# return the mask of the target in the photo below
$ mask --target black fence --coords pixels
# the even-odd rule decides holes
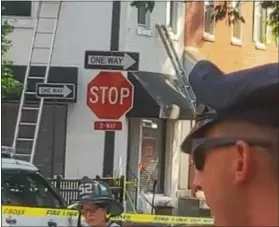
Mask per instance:
[[[81,179],[65,179],[58,176],[56,179],[49,179],[50,183],[56,188],[67,203],[69,205],[75,203],[78,199],[78,188],[80,180]],[[119,201],[122,205],[124,201],[124,193],[123,195],[124,189],[124,175],[119,178],[109,178],[111,177],[102,178],[98,176],[96,176],[95,180],[105,182],[109,187],[115,199]]]

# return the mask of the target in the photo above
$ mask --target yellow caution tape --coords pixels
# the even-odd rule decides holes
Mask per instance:
[[[30,216],[34,216],[38,217],[38,216],[42,217],[47,216],[58,216],[73,217],[78,216],[78,211],[74,210],[66,209],[55,209],[39,208],[29,207],[11,206],[2,206],[2,215],[16,215],[21,216],[19,215]]]
[[[109,220],[118,221],[124,221],[136,223],[168,224],[197,225],[213,225],[214,222],[212,218],[199,218],[187,217],[167,216],[159,215],[137,214],[133,214],[125,213],[120,216],[112,218]],[[49,216],[57,216],[77,218],[79,213],[79,212],[75,210],[65,209],[58,209],[36,208],[29,207],[11,206],[2,206],[2,215],[8,215],[27,216],[31,217],[38,216],[42,217]]]
[[[158,215],[138,214],[133,214],[125,213],[118,217],[112,218],[112,220],[119,221],[126,221],[131,222],[138,223],[167,224],[172,224],[181,225],[179,224],[188,225],[213,225],[214,221],[210,218],[198,218],[188,217],[168,216]]]

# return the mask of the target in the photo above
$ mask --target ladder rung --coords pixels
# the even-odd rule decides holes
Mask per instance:
[[[15,157],[19,157],[17,156],[22,157],[30,157],[32,155],[28,154],[14,154]]]
[[[45,78],[43,77],[32,77],[34,76],[30,77],[29,75],[28,79],[36,80],[40,80]]]
[[[39,110],[39,107],[22,107],[23,110]]]
[[[36,126],[36,123],[32,122],[20,122],[20,125],[25,126]]]
[[[47,63],[45,62],[31,62],[30,65],[36,64],[37,65],[47,65]]]
[[[33,49],[38,49],[45,50],[49,50],[50,48],[51,47],[46,47],[34,46]]]
[[[31,46],[28,61],[28,66],[25,71],[24,90],[23,94],[21,97],[20,103],[14,136],[13,145],[14,147],[20,143],[29,143],[33,146],[26,153],[22,151],[18,154],[14,155],[21,156],[28,156],[29,162],[33,163],[36,150],[40,128],[38,126],[42,119],[42,109],[44,105],[43,99],[41,99],[39,103],[29,104],[25,101],[29,96],[36,97],[36,89],[32,88],[28,86],[30,82],[38,82],[47,81],[49,74],[49,70],[51,67],[52,56],[55,44],[55,38],[57,34],[58,23],[60,16],[62,1],[51,3],[52,2],[39,1],[38,15],[36,18],[36,25],[34,27]],[[24,111],[39,111],[35,113],[37,116],[36,123],[30,122],[25,122],[28,120],[22,120],[22,116],[24,113]],[[57,5],[57,13],[50,15],[42,15],[42,12],[45,5]],[[44,75],[38,75],[30,76],[30,70],[35,66],[42,66],[46,68]],[[39,34],[48,34],[52,36],[49,44],[38,43],[37,39]],[[35,126],[35,130],[34,135],[29,136],[20,131],[22,126]],[[35,59],[34,51],[39,49],[47,50],[45,56],[49,58],[46,59]],[[52,25],[50,29],[46,29],[40,28],[44,22],[50,22]]]
[[[35,139],[31,138],[17,138],[18,141],[29,142],[31,142]]]
[[[57,19],[57,17],[38,17],[38,19],[49,19],[49,20],[53,19]]]
[[[25,94],[30,95],[36,95],[37,93],[36,92],[26,91]]]
[[[53,32],[39,31],[37,31],[36,34],[53,34]]]

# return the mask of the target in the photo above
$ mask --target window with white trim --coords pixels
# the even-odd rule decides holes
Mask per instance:
[[[176,34],[177,32],[178,15],[178,6],[179,2],[175,1],[168,1],[167,4],[167,19],[166,23],[169,28],[170,28],[172,32]]]
[[[210,35],[214,36],[215,32],[215,21],[213,17],[214,17],[214,1],[204,1],[204,33],[210,34]]]
[[[147,12],[146,7],[146,6],[145,2],[140,2],[139,6],[138,7],[138,16],[137,20],[138,24],[140,27],[145,27],[143,28],[149,29],[150,21],[150,11],[148,10]]]
[[[241,40],[242,38],[242,24],[241,20],[237,20],[237,22],[236,20],[232,26],[232,36],[234,39]],[[232,4],[232,6],[239,15],[241,16],[241,3],[238,1],[233,1]]]
[[[24,17],[31,17],[32,11],[32,1],[2,1],[1,4],[1,8],[2,16],[7,16]]]
[[[267,32],[266,37],[267,37],[266,40],[267,43],[271,43],[273,39],[272,28],[273,27],[268,24],[267,25],[267,30],[266,34]],[[272,8],[268,8],[267,11],[267,21],[269,20],[270,16],[270,15],[273,11],[273,10]]]
[[[267,35],[267,18],[268,20],[267,10],[262,8],[261,3],[262,2],[254,2],[254,30],[253,34],[254,38],[254,41],[260,43],[266,43]]]

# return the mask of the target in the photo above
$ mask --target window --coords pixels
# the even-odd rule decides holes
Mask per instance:
[[[5,16],[12,16],[27,17],[31,17],[31,15],[32,1],[3,1],[1,2],[2,4],[2,15]]]
[[[241,40],[242,38],[242,24],[241,20],[237,20],[232,26],[232,36],[234,39]],[[232,2],[232,7],[235,8],[235,9],[239,14],[241,17],[241,7],[240,2],[234,2],[236,1]]]
[[[266,34],[266,42],[267,44],[271,43],[274,38],[272,32],[272,26],[269,26],[271,25],[267,23]],[[270,17],[270,15],[273,11],[273,9],[269,8],[267,10],[267,15],[266,19],[267,17],[266,21],[267,19],[266,23],[269,19]]]
[[[256,42],[265,44],[266,43],[267,35],[267,10],[262,8],[261,6],[261,2],[254,2],[254,41]]]
[[[173,1],[168,1],[167,4],[167,26],[172,29],[170,30],[174,33],[177,33],[178,14],[178,6],[179,2]]]
[[[27,171],[21,170],[2,170],[1,181],[1,189],[2,195],[1,199],[2,205],[25,206],[35,207],[50,208],[63,208],[63,203],[62,199],[60,199],[58,194],[53,190],[43,176],[36,172]]]
[[[146,11],[146,6],[145,2],[140,2],[138,9],[138,25],[142,27],[144,27],[148,29],[149,29],[150,17],[150,11]]]
[[[211,35],[212,36],[214,36],[215,30],[214,10],[214,1],[205,1],[204,4],[204,32]]]
[[[164,182],[165,160],[165,141],[164,136],[166,131],[164,121],[155,119],[149,119],[147,120],[143,120],[142,127],[142,137],[141,160],[141,164],[142,166],[140,174],[140,192],[146,193],[147,192],[152,192],[155,178],[158,182],[156,189],[156,192],[164,192]]]

